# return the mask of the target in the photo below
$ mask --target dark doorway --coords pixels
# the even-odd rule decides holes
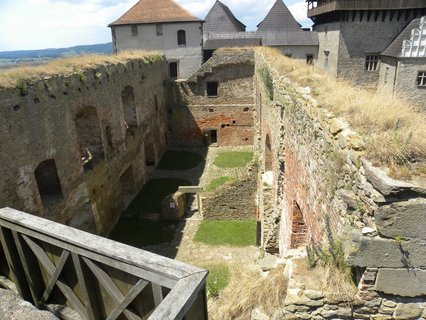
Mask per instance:
[[[214,144],[218,142],[217,137],[217,130],[210,130],[210,135],[211,143]]]
[[[178,66],[177,62],[170,62],[169,65],[169,74],[170,78],[177,78],[178,74]]]
[[[43,161],[39,164],[34,173],[38,188],[41,200],[44,208],[50,208],[63,200],[63,196],[59,178],[58,175],[55,160],[51,159]]]
[[[203,62],[205,62],[211,58],[213,56],[214,50],[204,50],[203,53]]]

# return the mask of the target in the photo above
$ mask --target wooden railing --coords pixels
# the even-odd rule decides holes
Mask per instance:
[[[7,287],[13,282],[19,294],[39,308],[50,310],[63,319],[81,319],[86,320],[109,319],[126,319],[135,320],[139,319],[160,320],[170,319],[207,320],[207,310],[205,286],[208,271],[91,234],[48,220],[9,208],[2,208],[0,212],[0,283]]]

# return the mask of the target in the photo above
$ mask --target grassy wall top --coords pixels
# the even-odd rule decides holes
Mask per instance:
[[[331,112],[335,115],[346,120],[352,128],[364,137],[366,144],[365,156],[378,165],[384,165],[390,168],[390,174],[397,178],[408,178],[412,175],[426,175],[426,115],[421,108],[401,99],[396,95],[390,95],[374,88],[369,89],[357,87],[345,80],[333,78],[324,72],[299,60],[292,59],[285,57],[276,49],[263,47],[256,49],[277,72],[301,86],[311,87],[311,96],[317,101],[319,107]]]
[[[141,59],[148,63],[153,63],[162,60],[162,56],[159,52],[141,51],[133,50],[135,51],[126,51],[117,55],[90,55],[78,56],[70,58],[64,58],[56,59],[46,64],[35,66],[23,66],[10,69],[0,70],[0,88],[13,88],[18,86],[23,81],[31,81],[43,79],[45,77],[60,75],[70,75],[81,72],[83,70],[97,67],[102,65],[122,63],[135,59]]]

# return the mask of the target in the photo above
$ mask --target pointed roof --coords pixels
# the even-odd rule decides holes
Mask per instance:
[[[140,0],[129,10],[117,20],[110,24],[109,26],[118,25],[139,24],[169,22],[195,22],[202,21],[191,14],[191,13],[172,0]]]
[[[277,0],[262,22],[258,26],[258,32],[279,32],[302,31],[300,25],[295,19],[287,7],[282,0]]]
[[[227,6],[218,0],[217,0],[212,7],[206,17],[203,29],[205,33],[221,33],[238,32],[245,31],[246,27],[243,23],[238,20]]]

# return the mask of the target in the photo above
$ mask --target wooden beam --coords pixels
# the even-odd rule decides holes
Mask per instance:
[[[98,308],[99,303],[97,300],[97,296],[94,290],[94,288],[89,279],[90,279],[86,272],[85,273],[84,267],[81,263],[80,257],[75,253],[71,253],[75,271],[78,279],[78,283],[81,289],[82,294],[86,312],[86,320],[94,320],[101,319]]]
[[[0,242],[2,246],[10,271],[12,280],[15,284],[18,292],[20,296],[24,298],[25,300],[30,301],[32,296],[26,279],[25,272],[23,268],[10,230],[7,229],[0,226]]]
[[[28,283],[32,297],[32,300],[35,306],[40,309],[41,308],[40,299],[43,292],[41,273],[37,264],[37,260],[33,257],[27,247],[25,247],[21,241],[21,236],[16,231],[12,230],[12,233],[15,243]],[[31,265],[31,270],[29,269]]]
[[[167,296],[165,297],[163,301],[154,311],[148,319],[151,320],[178,320],[183,318],[191,306],[198,297],[199,292],[205,288],[205,283],[208,271],[204,271],[190,276],[180,280]]]
[[[141,278],[132,289],[128,292],[124,298],[120,303],[111,313],[106,320],[116,320],[120,314],[124,312],[127,307],[140,293],[147,285],[149,283],[143,280]]]
[[[201,186],[180,186],[178,189],[179,192],[184,193],[197,193],[205,191],[203,190],[205,189]]]
[[[103,286],[115,303],[119,305],[123,300],[125,296],[123,294],[107,273],[103,269],[87,258],[83,257],[84,261],[102,286]],[[137,314],[130,310],[126,309],[123,312],[126,317],[131,320],[140,320],[141,318]],[[144,281],[146,285],[149,282]]]
[[[74,309],[78,312],[84,320],[86,316],[85,307],[70,286],[61,280],[59,278],[56,284],[57,286],[72,305]],[[52,276],[55,271],[55,266],[47,255],[42,248],[31,239],[27,236],[23,235],[24,240],[26,241],[28,245],[35,254],[48,273]]]
[[[160,285],[152,283],[152,287],[154,302],[156,308],[162,302],[164,298],[163,295],[162,288]]]
[[[51,277],[47,286],[42,296],[41,302],[46,303],[58,279],[61,273],[70,254],[70,252],[65,250],[62,253],[58,263],[54,272],[51,276]]]

